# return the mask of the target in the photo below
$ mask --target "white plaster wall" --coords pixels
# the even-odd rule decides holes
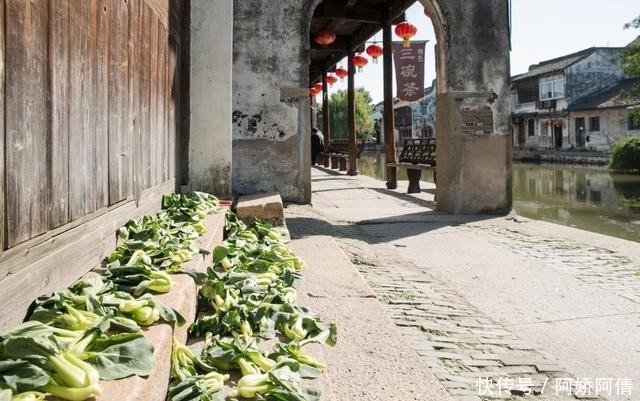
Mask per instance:
[[[590,117],[600,117],[600,130],[596,132],[592,131],[585,132],[589,137],[589,141],[584,143],[587,149],[599,151],[609,151],[613,143],[622,138],[640,134],[640,130],[635,130],[629,131],[627,123],[628,111],[622,107],[618,109],[599,109],[587,111],[571,112],[570,117],[572,132],[572,136],[575,137],[575,118],[584,118],[588,129]]]
[[[191,0],[191,57],[190,124],[189,161],[189,189],[211,192],[219,196],[226,197],[231,196],[231,169],[232,141],[231,114],[233,19],[233,0]]]

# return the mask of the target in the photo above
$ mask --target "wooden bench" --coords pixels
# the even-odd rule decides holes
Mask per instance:
[[[339,171],[347,171],[347,163],[349,159],[349,140],[338,139],[336,140],[331,140],[328,152],[321,152],[320,155],[324,158],[325,164],[324,162],[325,167],[329,167],[327,162],[330,158],[332,169],[339,169]],[[364,141],[362,140],[356,142],[356,157],[359,158],[364,148]]]
[[[407,173],[409,180],[409,185],[407,193],[421,193],[419,184],[422,170],[427,170],[434,171],[434,181],[435,183],[436,157],[436,145],[435,138],[424,138],[420,139],[405,139],[398,163],[388,163],[386,166],[403,168],[407,169]]]

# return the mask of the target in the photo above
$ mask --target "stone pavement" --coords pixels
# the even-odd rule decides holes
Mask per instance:
[[[640,279],[637,275],[640,258],[639,244],[546,223],[536,222],[517,217],[453,216],[434,213],[431,189],[415,196],[386,190],[382,182],[366,177],[333,176],[319,170],[313,170],[313,207],[289,206],[286,210],[287,222],[294,236],[330,235],[336,238],[385,307],[398,328],[453,398],[461,400],[508,398],[547,400],[590,398],[617,400],[640,400],[640,341]]]

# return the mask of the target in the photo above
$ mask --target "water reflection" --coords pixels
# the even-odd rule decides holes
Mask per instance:
[[[534,164],[522,164],[514,163],[513,182],[514,210],[521,215],[531,218],[549,221],[640,242],[640,176],[636,175],[610,174],[605,168],[578,166]],[[384,180],[384,153],[364,153],[359,162],[359,170],[361,174]],[[405,169],[398,169],[398,180],[407,180]],[[431,173],[423,172],[423,181],[434,182]]]

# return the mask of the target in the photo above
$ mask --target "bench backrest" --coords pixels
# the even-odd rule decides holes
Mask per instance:
[[[399,158],[399,162],[403,163],[424,164],[436,166],[436,143],[435,138],[422,138],[420,139],[405,139],[403,147]]]
[[[349,153],[349,141],[344,139],[338,139],[336,140],[331,140],[330,143],[329,152],[332,153],[348,155]],[[359,158],[364,148],[364,141],[362,140],[356,142],[356,156]]]

